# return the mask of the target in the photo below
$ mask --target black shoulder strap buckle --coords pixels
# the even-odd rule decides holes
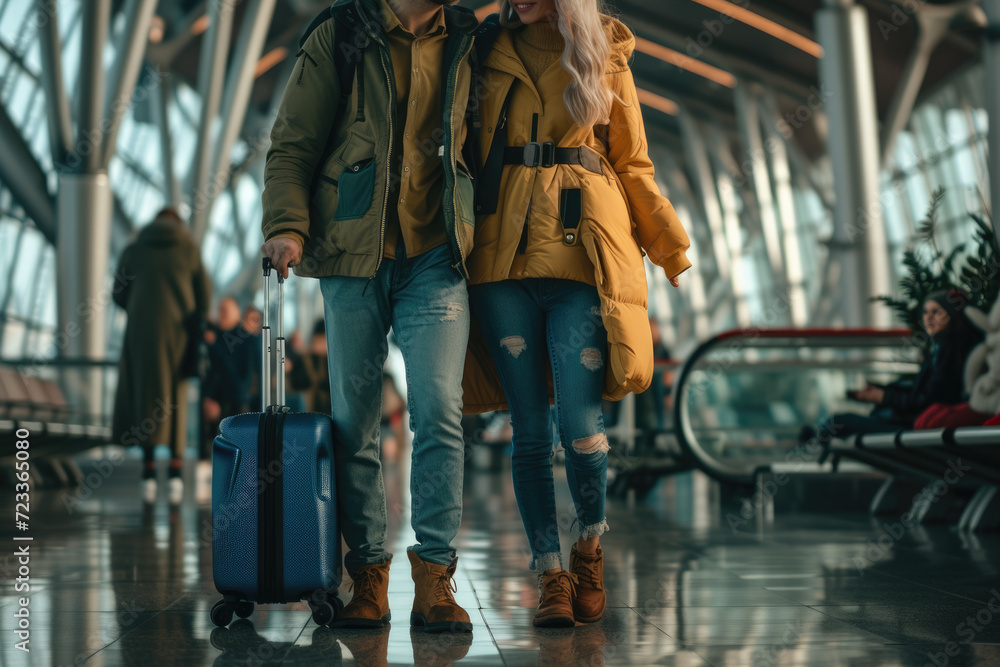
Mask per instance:
[[[541,143],[541,166],[546,168],[553,167],[556,163],[556,155],[555,144],[551,141]]]
[[[541,164],[542,152],[542,144],[536,141],[532,141],[525,144],[523,151],[523,165],[527,167],[536,167]]]

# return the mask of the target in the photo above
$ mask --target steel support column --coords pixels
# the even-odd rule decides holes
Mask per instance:
[[[172,80],[170,72],[158,69],[159,84],[153,91],[153,106],[155,119],[159,130],[161,161],[161,168],[164,180],[162,185],[166,201],[175,208],[181,204],[181,193],[180,184],[174,173],[173,164],[173,158],[174,154],[169,111],[173,96]]]
[[[990,187],[990,204],[994,228],[999,239],[1000,237],[1000,180],[1000,80],[996,74],[1000,69],[1000,0],[984,0],[984,6],[989,22],[985,35],[983,54],[983,66],[985,74],[985,105],[988,116],[988,161],[988,172]]]
[[[715,182],[707,150],[698,124],[683,108],[678,117],[681,125],[685,154],[702,204],[712,237],[714,256],[718,273],[723,280],[729,281],[731,259],[728,254],[722,213],[715,188]]]
[[[261,54],[274,11],[276,0],[251,0],[246,10],[232,60],[234,66],[228,75],[221,105],[221,133],[215,155],[211,180],[221,183],[229,183],[230,155],[242,128],[255,78],[256,66]],[[208,197],[201,217],[195,216],[202,225],[200,235],[207,227],[207,223],[215,197]]]
[[[691,246],[688,252],[694,268],[683,275],[680,287],[682,295],[687,295],[686,304],[693,315],[693,331],[684,331],[681,326],[682,322],[675,317],[675,327],[680,332],[677,338],[679,342],[685,342],[685,337],[696,342],[704,340],[711,334],[704,278],[705,273],[701,267],[701,258],[706,255],[700,251],[698,239],[702,236],[703,229],[698,229],[694,214],[697,208],[694,204],[695,198],[685,173],[672,154],[663,151],[664,169],[660,173],[669,186],[669,197],[676,210],[677,214],[688,234]],[[686,318],[689,322],[692,318]]]
[[[58,207],[59,215],[59,241],[56,246],[57,267],[57,308],[59,324],[54,341],[57,356],[79,357],[102,360],[106,357],[106,326],[108,309],[113,307],[111,288],[107,282],[113,203],[111,187],[106,172],[92,174],[60,174]],[[83,369],[68,379],[72,392],[95,402],[86,405],[93,414],[100,414],[99,400],[103,395],[101,369]]]
[[[46,96],[50,150],[54,164],[61,164],[71,150],[72,142],[72,125],[71,114],[62,72],[62,47],[58,22],[58,6],[56,0],[38,0],[41,67],[41,76]]]
[[[24,209],[27,216],[51,243],[55,243],[57,235],[56,213],[53,201],[48,192],[44,173],[18,129],[11,120],[4,107],[0,104],[0,144],[3,148],[0,152],[0,180],[10,191],[15,201]]]
[[[81,44],[80,71],[77,88],[80,96],[78,127],[78,141],[74,151],[80,162],[79,171],[94,174],[102,168],[104,137],[103,131],[105,76],[103,58],[109,28],[111,0],[92,0],[84,4]]]
[[[124,115],[131,102],[147,44],[151,20],[157,4],[157,0],[127,0],[125,11],[126,18],[121,43],[118,45],[112,79],[114,88],[109,88],[105,108],[107,130],[105,134],[102,158],[102,167],[106,169],[115,151],[116,138]]]
[[[739,191],[729,171],[721,166],[717,166],[714,183],[721,209],[724,233],[728,249],[728,254],[732,265],[729,270],[737,325],[741,327],[748,326],[751,320],[746,285],[742,273],[747,267],[747,260],[744,256],[743,228],[741,224],[738,208]],[[731,157],[730,148],[718,127],[714,126],[711,131],[711,147],[713,154],[719,162],[724,162],[723,156],[727,154]]]
[[[746,154],[744,161],[740,163],[741,176],[751,178],[753,185],[769,262],[774,272],[782,277],[778,284],[788,283],[785,268],[785,261],[782,256],[781,241],[770,178],[767,166],[768,152],[765,148],[760,125],[760,107],[757,96],[747,83],[741,82],[735,90],[738,122],[742,143]]]
[[[791,324],[796,327],[806,326],[809,322],[809,313],[806,301],[805,282],[792,184],[792,175],[786,143],[777,130],[774,122],[766,114],[760,118],[760,126],[763,131],[769,162],[776,207],[781,229],[781,235],[787,282]]]
[[[879,170],[880,162],[873,74],[868,25],[867,10],[852,0],[824,0],[824,5],[816,14],[817,35],[826,55],[820,62],[820,86],[827,92],[827,108],[830,127],[828,147],[832,162],[837,199],[834,212],[834,229],[830,252],[840,264],[840,285],[843,298],[842,318],[845,326],[888,325],[890,313],[882,304],[870,302],[872,296],[891,292],[882,208],[879,198]]]
[[[212,166],[215,155],[214,128],[222,95],[233,20],[233,3],[228,0],[211,0],[210,24],[204,40],[199,78],[199,91],[202,101],[201,115],[193,168],[190,181],[191,222],[196,239],[200,240],[207,226],[207,211],[209,204],[225,184],[212,183]]]
[[[955,18],[973,11],[979,3],[979,0],[967,0],[966,2],[950,5],[918,4],[915,10],[915,17],[917,28],[917,42],[908,59],[904,73],[897,87],[882,127],[881,142],[881,163],[884,168],[890,168],[892,164],[892,155],[898,134],[908,123],[924,79],[933,52],[947,35]]]

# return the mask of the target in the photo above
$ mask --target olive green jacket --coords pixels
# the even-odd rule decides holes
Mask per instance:
[[[334,45],[334,18],[321,23],[309,36],[297,56],[297,63],[283,94],[266,161],[262,230],[265,239],[287,235],[303,242],[303,258],[294,269],[297,275],[315,277],[333,276],[374,277],[383,257],[387,208],[397,205],[398,188],[389,193],[398,175],[391,173],[395,133],[402,131],[396,116],[396,88],[388,43],[381,25],[378,0],[339,0],[354,3],[360,23],[353,29],[355,44]],[[444,101],[441,136],[421,139],[429,147],[428,159],[440,159],[443,168],[442,213],[456,269],[466,276],[465,259],[472,247],[475,220],[472,178],[460,163],[458,139],[467,108],[472,77],[470,54],[478,21],[469,9],[444,7],[448,35],[442,71]],[[338,61],[355,68],[355,45],[368,43],[363,50],[363,120],[358,120],[358,75],[350,96],[338,115],[341,98],[340,85],[333,54],[336,47],[344,50]]]

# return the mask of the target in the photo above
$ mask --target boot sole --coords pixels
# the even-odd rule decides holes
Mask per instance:
[[[425,617],[416,613],[411,613],[410,621],[411,627],[415,630],[427,633],[471,633],[473,629],[471,623],[459,622],[440,622],[431,624],[427,624]]]
[[[388,613],[380,619],[349,618],[345,619],[333,620],[327,626],[331,628],[348,629],[378,629],[389,625],[391,618],[391,613]]]
[[[570,628],[575,626],[575,620],[573,617],[559,616],[555,616],[542,619],[535,618],[532,623],[534,627],[543,628]]]
[[[581,623],[595,623],[603,618],[603,610],[600,614],[592,617],[575,616],[575,620]]]
[[[606,604],[598,613],[592,616],[584,616],[578,613],[574,609],[574,616],[577,621],[583,623],[593,623],[601,620],[606,609]]]

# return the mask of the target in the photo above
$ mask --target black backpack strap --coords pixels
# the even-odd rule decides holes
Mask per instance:
[[[363,40],[358,40],[358,35],[364,34],[362,26],[353,0],[341,0],[318,14],[309,25],[300,39],[299,44],[301,49],[309,37],[319,26],[329,20],[334,19],[333,54],[334,64],[337,71],[341,95],[337,110],[338,115],[345,110],[350,99],[356,76],[358,81],[358,105],[356,121],[364,121],[364,97],[363,56],[369,40],[366,34]]]
[[[470,119],[471,135],[466,142],[466,161],[472,171],[477,183],[477,196],[476,213],[484,211],[479,202],[479,191],[482,181],[481,176],[486,173],[487,167],[483,159],[481,145],[482,126],[480,108],[483,92],[484,78],[482,74],[483,64],[491,51],[502,27],[499,22],[499,14],[490,14],[473,33],[474,41],[471,57],[473,83],[471,87],[467,112]],[[496,208],[497,192],[492,199],[492,213]],[[501,115],[505,116],[509,101],[509,97]]]
[[[503,103],[490,146],[489,153],[476,181],[475,206],[476,214],[490,215],[496,212],[498,204],[500,184],[504,162],[504,157],[507,140],[507,117],[514,90],[518,84],[516,78],[511,86]]]

